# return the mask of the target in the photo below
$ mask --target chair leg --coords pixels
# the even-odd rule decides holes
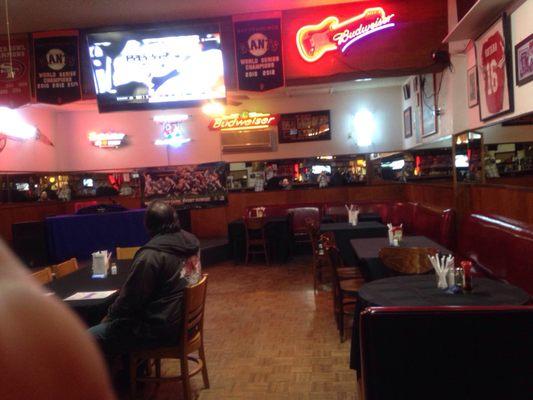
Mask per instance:
[[[130,355],[129,371],[130,379],[130,398],[131,400],[135,400],[136,396],[136,389],[137,381],[136,383],[137,365],[137,360],[133,357]]]
[[[203,364],[202,373],[203,380],[205,388],[209,388],[210,386],[207,368],[204,348],[203,341],[200,347],[199,352],[200,359],[201,359]]]
[[[161,377],[161,359],[155,359],[155,369],[156,377],[159,378]]]
[[[186,354],[183,354],[181,358],[180,359],[181,373],[183,385],[184,395],[185,400],[192,400],[192,396],[191,389],[189,372],[188,363],[188,358]]]
[[[250,253],[249,245],[247,245],[246,249],[245,264],[246,265],[248,265],[249,259],[249,251]]]
[[[268,253],[266,243],[263,243],[263,247],[265,255],[266,263],[269,266],[270,265]]]

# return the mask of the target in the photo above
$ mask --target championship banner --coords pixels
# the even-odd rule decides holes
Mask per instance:
[[[271,18],[269,19],[262,19],[239,21],[234,21],[237,66],[239,87],[240,90],[257,91],[264,91],[280,87],[284,85],[284,79],[281,42],[281,18]]]
[[[29,78],[30,65],[29,48],[29,43],[27,35],[16,35],[11,37],[11,53],[9,48],[9,44],[6,36],[0,37],[0,106],[6,106],[12,108],[16,108],[31,102],[31,94]]]
[[[37,33],[33,34],[33,38],[35,70],[35,78],[36,98],[37,102],[53,104],[62,104],[81,100],[80,70],[79,59],[79,35],[78,31],[63,31],[59,32],[53,32]]]

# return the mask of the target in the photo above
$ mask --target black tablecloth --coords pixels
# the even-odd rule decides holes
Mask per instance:
[[[381,217],[379,214],[375,213],[360,213],[358,216],[358,221],[361,222],[383,222],[381,221]],[[322,217],[321,223],[334,223],[335,221],[334,217],[333,216],[325,215],[326,216]],[[346,221],[348,220],[348,216],[346,215],[347,216],[343,219]]]
[[[360,222],[355,226],[348,223],[326,223],[321,224],[320,229],[321,232],[333,232],[334,234],[337,247],[345,264],[352,267],[358,263],[350,243],[350,239],[363,238],[388,237],[388,228],[380,222],[372,221],[368,221],[366,222]]]
[[[417,276],[401,276],[382,279],[363,285],[359,291],[356,306],[351,347],[350,368],[360,371],[359,323],[360,314],[366,307],[375,306],[479,306],[518,305],[525,304],[529,299],[529,295],[520,288],[494,280],[486,278],[473,278],[473,289],[471,293],[450,294],[438,288],[435,275],[419,275]]]
[[[46,285],[47,290],[54,293],[61,299],[65,299],[75,293],[82,292],[117,290],[121,288],[129,274],[131,267],[131,260],[121,260],[116,261],[117,267],[117,275],[110,275],[105,278],[92,278],[92,267],[88,265],[64,277],[53,281]],[[106,315],[108,307],[112,304],[118,295],[118,291],[114,294],[104,299],[69,301],[64,302],[70,307],[89,325],[93,325],[97,323]]]
[[[280,263],[287,262],[290,256],[293,241],[291,231],[289,225],[289,220],[287,216],[284,217],[266,217],[265,233],[267,244],[267,249],[271,261]],[[238,264],[244,262],[246,253],[246,236],[244,220],[240,219],[228,223],[228,237],[231,251],[232,251],[234,262]]]
[[[350,241],[351,246],[355,254],[360,269],[366,282],[388,277],[400,275],[400,274],[386,267],[379,258],[379,251],[385,247],[389,247],[388,237],[384,238],[370,238],[354,239]],[[451,251],[428,238],[423,236],[404,236],[400,246],[405,248],[414,247],[428,247],[437,249],[440,253],[447,254],[451,254]]]

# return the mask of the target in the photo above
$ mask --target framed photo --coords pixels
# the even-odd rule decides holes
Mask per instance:
[[[403,115],[404,125],[404,138],[410,138],[412,135],[412,109],[413,108],[409,107],[405,110],[404,111]]]
[[[533,33],[525,39],[519,43],[515,47],[515,55],[516,77],[516,82],[519,87],[533,80]]]
[[[409,82],[404,85],[403,86],[403,90],[404,100],[409,100],[411,96],[411,93],[410,82]]]
[[[433,74],[422,75],[420,79],[420,95],[421,101],[420,101],[422,128],[422,137],[426,137],[437,133],[438,129],[437,115],[435,111],[437,106],[436,103],[436,94],[435,75]]]
[[[299,113],[281,114],[278,126],[278,137],[279,143],[289,143],[306,141],[331,140],[330,113],[329,109],[323,111],[303,112]]]
[[[477,67],[475,66],[467,70],[467,82],[468,104],[469,108],[472,108],[479,104],[478,93],[478,86],[477,71]]]
[[[505,13],[498,20],[491,25],[484,33],[475,40],[476,63],[478,72],[479,84],[479,104],[480,120],[485,121],[514,110],[513,87],[511,67],[510,36],[509,22]]]

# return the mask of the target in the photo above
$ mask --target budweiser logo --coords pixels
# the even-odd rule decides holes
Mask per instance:
[[[210,122],[209,129],[214,130],[226,131],[235,130],[251,130],[264,129],[277,124],[279,118],[279,114],[259,113],[248,113],[244,114],[234,114],[216,117]]]
[[[369,35],[388,28],[394,27],[395,23],[391,21],[396,14],[391,14],[387,15],[383,8],[379,7],[367,9],[362,13],[347,20],[341,23],[337,17],[333,16],[328,17],[318,24],[312,25],[307,25],[299,29],[297,33],[297,47],[300,54],[303,59],[308,62],[314,62],[320,59],[325,53],[339,49],[344,52],[353,44],[359,40]]]

